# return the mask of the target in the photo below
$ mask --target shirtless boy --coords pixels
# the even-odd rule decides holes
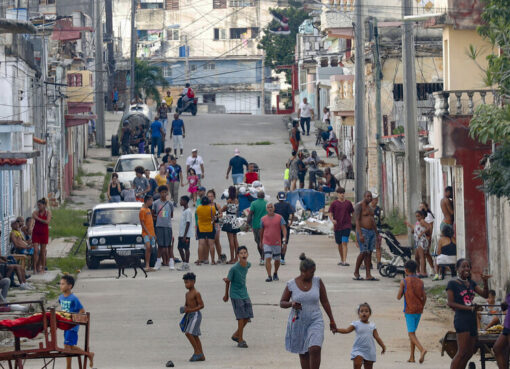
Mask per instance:
[[[453,197],[453,190],[451,186],[447,186],[444,192],[444,196],[441,200],[440,204],[441,208],[444,218],[441,224],[440,229],[442,232],[444,225],[448,225],[453,227],[454,218]]]
[[[360,253],[356,261],[356,265],[354,273],[354,280],[360,280],[364,279],[360,277],[359,270],[363,262],[365,263],[366,271],[366,280],[373,281],[379,280],[371,275],[371,255],[374,250],[377,236],[377,230],[373,210],[370,206],[372,199],[372,195],[370,191],[366,191],[363,200],[355,205],[356,233],[359,249],[360,247]]]
[[[190,342],[194,350],[194,353],[189,361],[193,362],[198,361],[205,361],[205,357],[203,351],[201,342],[199,336],[201,335],[200,328],[202,317],[200,310],[204,308],[204,304],[200,294],[195,288],[196,276],[194,273],[189,272],[184,275],[183,278],[185,286],[188,291],[185,297],[186,300],[184,308],[181,308],[185,314],[185,315],[181,323],[181,328]]]

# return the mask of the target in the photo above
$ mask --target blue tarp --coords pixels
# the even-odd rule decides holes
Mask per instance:
[[[295,209],[297,201],[299,201],[301,205],[305,210],[309,210],[315,212],[320,210],[325,207],[325,193],[310,189],[300,189],[287,193],[287,200]]]

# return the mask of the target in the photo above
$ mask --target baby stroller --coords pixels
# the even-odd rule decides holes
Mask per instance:
[[[394,278],[398,274],[406,275],[405,274],[404,266],[407,261],[411,259],[412,253],[412,247],[402,246],[390,230],[392,228],[386,224],[382,224],[378,229],[378,231],[382,238],[386,243],[393,257],[389,263],[382,264],[379,268],[379,272],[381,276],[385,277]]]

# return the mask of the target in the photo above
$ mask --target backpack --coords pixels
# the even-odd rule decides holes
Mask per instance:
[[[187,97],[190,98],[190,99],[195,97],[194,91],[193,91],[191,87],[189,87],[187,93]]]

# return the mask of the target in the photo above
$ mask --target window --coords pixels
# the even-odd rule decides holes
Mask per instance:
[[[213,9],[223,9],[227,7],[227,0],[213,0]]]
[[[168,30],[167,31],[167,40],[179,41],[180,39],[179,30],[177,29],[170,29]]]
[[[139,5],[141,5],[141,9],[162,9],[163,7],[163,3],[150,3],[144,2]]]
[[[211,62],[204,64],[203,67],[204,70],[214,70],[215,68],[215,63]]]
[[[163,74],[164,72],[164,77],[172,77],[172,67],[171,65],[167,65],[164,67]]]
[[[165,8],[168,10],[178,10],[179,8],[179,0],[165,0]]]
[[[435,92],[443,90],[443,83],[416,83],[417,93],[417,99],[420,101],[427,100],[429,95]],[[393,93],[394,101],[404,101],[404,95],[403,84],[394,84],[393,89]]]
[[[73,73],[67,75],[67,83],[68,87],[82,87],[82,74],[80,73]]]
[[[190,65],[190,71],[196,71],[197,69],[197,65],[193,64],[194,65]]]
[[[221,29],[215,28],[214,31],[214,40],[225,40],[226,38],[226,31],[225,29]]]
[[[259,33],[259,28],[257,27],[251,27],[250,30],[251,31],[250,38],[253,39],[257,38],[257,37]]]
[[[256,5],[254,0],[230,0],[229,2],[229,6],[232,7],[248,7]]]
[[[216,99],[216,95],[214,94],[203,94],[203,103],[214,103],[216,102],[215,97]]]
[[[248,28],[230,28],[230,39],[241,39],[243,34],[247,33]]]

